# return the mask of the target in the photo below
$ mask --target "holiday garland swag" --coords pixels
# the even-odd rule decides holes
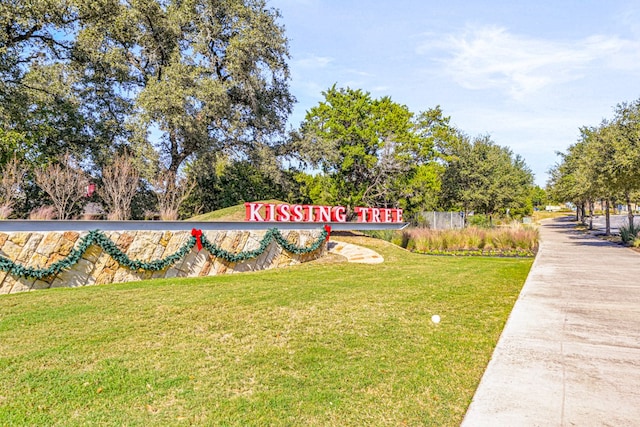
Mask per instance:
[[[133,270],[159,271],[169,267],[187,254],[195,245],[200,250],[204,247],[213,256],[231,262],[241,262],[257,257],[265,251],[269,245],[274,240],[287,251],[294,254],[300,255],[316,251],[329,236],[331,227],[325,226],[317,240],[308,247],[299,247],[287,241],[282,235],[278,229],[274,228],[268,230],[257,249],[250,251],[245,251],[237,253],[231,253],[209,242],[201,230],[193,229],[189,240],[179,249],[174,253],[164,258],[147,262],[131,259],[123,252],[105,234],[98,230],[91,231],[81,239],[78,247],[72,250],[67,257],[56,262],[45,268],[35,268],[22,265],[0,255],[0,270],[16,276],[40,279],[54,275],[76,264],[92,244],[99,246],[117,262],[121,265]]]

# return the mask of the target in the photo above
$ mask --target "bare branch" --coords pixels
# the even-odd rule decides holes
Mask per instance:
[[[125,220],[130,218],[131,203],[137,191],[140,175],[138,170],[133,163],[132,158],[126,155],[122,155],[115,158],[113,162],[102,170],[103,180],[102,188],[97,189],[107,206],[108,213],[108,218],[112,220]]]
[[[178,178],[176,172],[168,171],[161,171],[156,180],[155,188],[158,201],[158,207],[160,214],[161,220],[174,220],[178,219],[179,208],[184,201],[195,187],[196,181],[189,181],[185,178]]]
[[[16,200],[17,200],[22,196],[23,192],[22,188],[25,171],[18,160],[15,157],[6,163],[1,172],[2,174],[0,178],[0,204],[8,209],[12,208]]]
[[[74,209],[79,208],[82,204],[88,182],[86,175],[77,167],[69,154],[63,156],[59,164],[51,164],[47,168],[36,170],[35,175],[36,182],[49,196],[53,202],[57,212],[58,219],[70,219]]]

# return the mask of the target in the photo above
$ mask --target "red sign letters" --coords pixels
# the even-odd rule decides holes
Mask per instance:
[[[272,221],[281,222],[317,222],[321,223],[332,222],[347,222],[347,211],[345,206],[321,206],[313,205],[258,203],[253,202],[249,203],[245,203],[246,214],[245,221],[258,222]],[[357,222],[364,223],[397,223],[402,222],[402,209],[385,208],[355,207],[354,211],[357,215]]]

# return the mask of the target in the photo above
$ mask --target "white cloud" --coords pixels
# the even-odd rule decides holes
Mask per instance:
[[[296,67],[302,69],[312,69],[325,68],[335,60],[331,57],[321,56],[315,56],[311,55],[304,58],[293,61]]]
[[[580,79],[588,72],[587,68],[596,66],[629,70],[640,70],[640,43],[614,36],[592,36],[585,39],[571,42],[564,42],[538,38],[534,38],[513,34],[504,28],[496,27],[482,27],[465,31],[459,34],[451,34],[439,39],[431,36],[417,49],[417,53],[424,55],[434,50],[446,53],[436,58],[444,73],[461,86],[468,89],[496,89],[506,93],[515,99],[521,99],[544,88]]]

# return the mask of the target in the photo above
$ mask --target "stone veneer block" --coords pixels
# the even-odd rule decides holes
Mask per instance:
[[[119,267],[116,271],[113,278],[113,282],[116,283],[129,282],[142,280],[134,271],[129,269],[125,267]]]
[[[170,278],[181,277],[181,274],[182,272],[174,267],[169,267],[166,272],[164,276],[164,278]]]
[[[102,252],[99,256],[94,262],[95,266],[92,275],[97,276],[105,269],[112,267],[116,268],[117,263],[108,253]]]
[[[84,259],[80,259],[72,268],[63,271],[56,277],[66,283],[68,287],[77,287],[86,285],[88,281],[89,276],[95,265],[89,261]]]
[[[12,285],[12,283],[8,280],[6,280],[8,275],[8,273],[3,271],[1,272],[0,273],[0,294],[6,294],[10,293]]]
[[[46,233],[43,239],[39,245],[36,251],[43,256],[47,256],[53,253],[58,251],[61,242],[63,238],[61,233],[54,232]]]
[[[127,253],[130,259],[148,262],[153,259],[153,255],[160,239],[161,235],[162,234],[150,232],[152,233],[137,233],[134,239],[129,246]]]
[[[93,263],[96,263],[103,251],[101,247],[95,244],[93,244],[89,246],[89,247],[82,256],[82,258]]]
[[[42,240],[44,235],[37,233],[32,233],[24,245],[20,254],[17,259],[18,262],[23,263],[27,262],[36,251],[36,249]]]
[[[114,281],[114,277],[116,272],[116,270],[114,269],[105,268],[97,272],[97,275],[95,275],[95,283],[98,284],[104,284],[111,283]]]
[[[121,234],[118,239],[114,241],[118,247],[121,251],[127,253],[130,246],[134,239],[134,234],[132,234],[136,232],[126,232],[122,234]]]
[[[74,247],[77,239],[73,240],[71,240],[63,236],[63,238],[60,243],[57,253],[61,255],[63,257],[65,257],[70,254]],[[67,234],[66,232],[65,235]]]
[[[213,263],[213,267],[210,272],[209,276],[212,276],[220,274],[227,274],[227,273],[231,266],[231,270],[234,263],[230,263],[226,261],[215,258],[215,260]]]
[[[193,251],[196,251],[195,256],[190,263],[185,263],[183,268],[189,277],[198,277],[208,261],[209,257],[208,252],[204,249],[198,252],[196,247]]]
[[[153,252],[150,259],[151,260],[156,260],[165,258],[166,246],[167,242],[168,243],[168,239],[163,246],[160,241],[156,246],[155,244]],[[170,255],[172,254],[168,254],[166,256]]]
[[[205,258],[205,262],[202,267],[202,268],[198,274],[198,276],[202,277],[204,276],[208,276],[212,268],[212,264],[210,255]]]
[[[214,232],[214,238],[210,238],[208,234],[207,237],[208,237],[210,242],[216,246],[221,247],[222,242],[223,242],[226,237],[226,231],[216,231],[218,232]]]
[[[24,246],[30,237],[32,233],[20,232],[16,232],[18,233],[12,233],[10,237],[9,238],[10,241],[16,245],[21,247]]]
[[[164,257],[168,256],[176,252],[187,242],[189,237],[190,237],[190,233],[184,232],[175,232],[171,237],[166,246]]]
[[[174,264],[174,268],[182,273],[189,274],[190,265],[194,263],[197,257],[198,253],[197,249],[195,246],[190,252],[186,254],[183,258]]]
[[[16,260],[19,256],[22,251],[22,247],[14,243],[14,242],[10,240],[6,242],[5,243],[2,248],[2,255],[12,260]]]
[[[43,280],[36,280],[33,285],[32,284],[31,290],[48,289],[51,287],[51,283],[47,282]]]
[[[73,231],[66,231],[68,232],[64,232],[63,235],[64,239],[68,240],[69,241],[74,242],[78,240],[80,236],[80,233]],[[89,233],[85,233],[83,234],[87,234]]]
[[[159,242],[158,241],[158,245],[166,248],[167,245],[171,238],[173,234],[172,232],[168,231],[167,231],[163,233],[161,238]]]
[[[28,261],[27,264],[28,265],[35,268],[46,268],[47,263],[49,260],[47,257],[36,252],[34,252]]]
[[[20,292],[29,291],[36,279],[18,277],[20,278],[15,278],[12,276],[8,276],[6,280],[10,282],[12,286],[9,293],[15,293]]]

